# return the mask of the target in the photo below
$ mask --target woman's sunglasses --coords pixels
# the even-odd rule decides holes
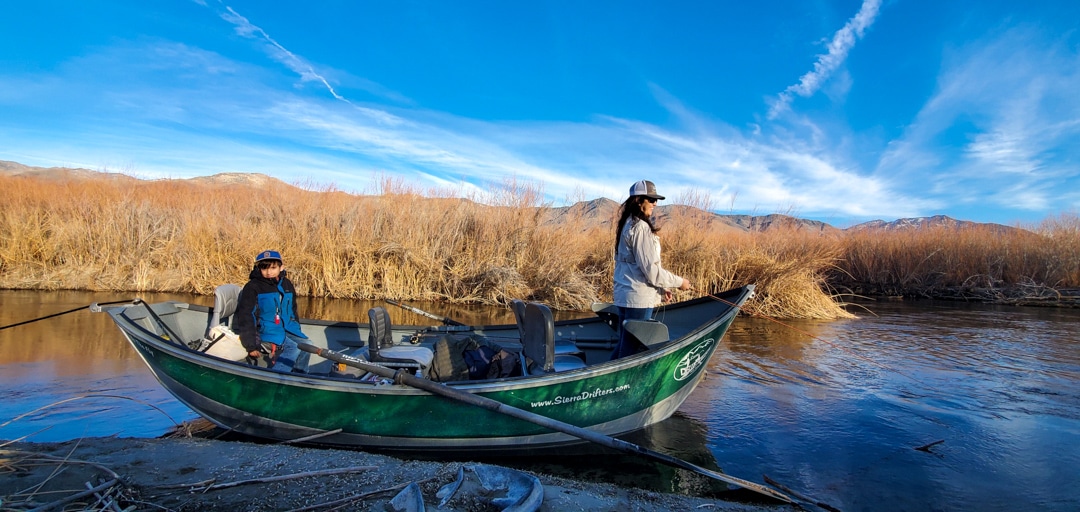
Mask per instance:
[[[645,198],[645,201],[653,204],[657,203],[657,199],[653,198]]]

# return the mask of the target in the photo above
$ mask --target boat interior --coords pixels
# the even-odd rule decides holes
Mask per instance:
[[[517,325],[477,326],[394,326],[385,307],[373,307],[368,312],[368,323],[303,320],[301,324],[310,344],[339,354],[441,381],[480,380],[567,372],[608,361],[617,340],[617,308],[609,304],[596,304],[593,309],[597,317],[571,321],[554,322],[550,309],[545,304],[515,300],[511,303]],[[241,288],[233,283],[216,288],[213,308],[174,302],[136,305],[124,308],[117,316],[118,321],[133,323],[162,339],[211,356],[239,363],[269,367],[269,358],[250,359],[238,336],[229,329]],[[299,359],[297,368],[304,367],[309,375],[378,381],[377,376],[311,353],[306,365]],[[641,344],[641,351],[658,347],[671,340],[667,324],[654,321],[627,321],[623,328]],[[499,358],[500,372],[490,369]],[[462,371],[460,359],[465,359],[468,372]],[[452,356],[457,350],[465,353],[463,358]]]

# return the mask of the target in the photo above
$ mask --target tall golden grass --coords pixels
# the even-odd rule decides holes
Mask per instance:
[[[991,225],[978,225],[964,228],[938,227],[890,232],[871,231],[848,233],[841,237],[842,255],[835,274],[830,277],[831,283],[864,288],[885,294],[936,296],[952,295],[991,299],[1055,297],[1059,290],[1080,286],[1080,218],[1074,213],[1052,217],[1035,226],[1010,228]]]
[[[514,297],[543,301],[555,308],[583,310],[596,300],[611,300],[613,228],[571,214],[550,223],[552,210],[538,187],[509,180],[483,196],[461,197],[443,190],[422,190],[391,178],[380,179],[373,195],[351,195],[330,188],[307,190],[275,182],[260,184],[207,184],[184,180],[141,181],[127,178],[53,179],[0,175],[0,287],[26,289],[78,289],[104,291],[153,291],[210,294],[218,284],[246,282],[254,254],[267,248],[282,251],[289,274],[301,294],[327,298],[437,300],[459,303],[504,304]],[[843,266],[848,276],[893,276],[897,279],[928,279],[927,255],[901,252],[913,241],[859,235],[832,237],[791,228],[749,234],[722,229],[716,219],[693,208],[678,208],[663,220],[661,235],[666,267],[692,281],[698,290],[717,290],[756,282],[760,296],[752,306],[759,313],[779,317],[832,318],[850,316],[831,293],[825,276]],[[1009,259],[992,268],[1010,271],[987,274],[1001,280],[1023,275],[1053,286],[1077,282],[1075,215],[1057,221],[1073,230],[1067,237],[1056,224],[1045,227],[1053,235],[1033,234],[1006,241]],[[996,249],[977,245],[1003,242],[976,238],[959,246],[941,247],[919,238],[935,269],[952,269],[955,262],[976,257],[993,266]],[[1033,255],[1030,244],[1049,238],[1055,242],[1040,245],[1039,262],[1055,256],[1061,260],[1054,270],[1012,255]],[[970,279],[973,272],[950,270],[955,279]],[[950,236],[930,235],[935,242],[948,243]],[[682,292],[678,299],[696,296],[700,292]],[[708,198],[689,197],[691,204]],[[1072,263],[1072,276],[1063,270]]]

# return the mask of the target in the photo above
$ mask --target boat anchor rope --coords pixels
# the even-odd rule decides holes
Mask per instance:
[[[3,326],[0,326],[0,330],[3,330],[51,318],[79,311],[84,309],[93,308],[94,306],[119,304],[133,302],[130,300],[118,300],[120,301],[115,301],[100,303],[94,303],[89,305],[83,306],[37,318]]]

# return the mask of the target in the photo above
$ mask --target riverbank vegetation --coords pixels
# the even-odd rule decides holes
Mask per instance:
[[[0,176],[0,288],[211,293],[218,284],[246,282],[254,253],[271,248],[282,251],[289,274],[301,294],[330,298],[436,300],[464,303],[504,304],[514,297],[542,301],[558,309],[587,309],[593,301],[610,300],[614,234],[609,214],[598,222],[587,207],[558,209],[544,203],[541,189],[509,180],[482,195],[463,197],[446,190],[422,190],[391,178],[380,180],[373,195],[351,195],[330,188],[296,187],[279,182],[172,180],[146,181],[104,173],[94,178],[65,177]],[[665,266],[692,281],[698,290],[718,290],[755,282],[760,293],[752,307],[760,314],[779,317],[834,318],[846,316],[838,290],[908,294],[970,289],[1027,289],[1040,295],[1080,285],[1080,223],[1074,213],[1050,220],[1033,230],[929,230],[885,232],[824,232],[791,226],[756,232],[735,231],[708,214],[708,198],[680,197],[661,219]],[[701,294],[682,291],[679,300]]]
[[[847,233],[839,239],[843,256],[827,279],[832,286],[863,294],[992,301],[1001,303],[1030,304],[1065,302],[1077,305],[1080,300],[1080,218],[1074,213],[1049,217],[1039,224],[1022,229],[989,224],[980,224],[959,229],[941,226],[885,232],[861,231]]]

